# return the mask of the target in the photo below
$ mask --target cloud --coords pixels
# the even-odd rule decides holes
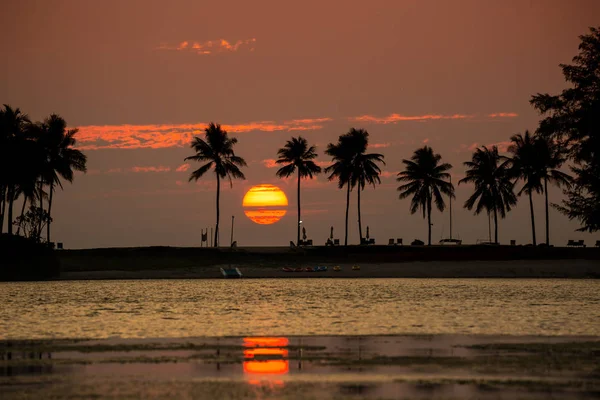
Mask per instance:
[[[236,52],[241,49],[246,49],[249,51],[254,51],[254,45],[256,41],[256,38],[238,40],[233,43],[221,38],[222,39],[203,41],[204,42],[196,41],[183,41],[175,45],[170,45],[166,43],[160,44],[155,50],[172,51],[182,51],[194,53],[200,55],[208,55],[217,53],[232,52]]]
[[[278,166],[275,159],[264,159],[266,160],[262,160],[263,165],[267,168],[274,168],[278,167]]]
[[[513,118],[518,117],[518,114],[513,112],[506,113],[502,112],[500,113],[496,113],[488,114],[487,116],[491,118]]]
[[[424,144],[426,144],[430,142],[430,139],[429,138],[425,138],[422,142]]]
[[[410,116],[393,113],[386,117],[378,117],[371,115],[364,115],[356,117],[350,117],[349,120],[356,122],[364,122],[380,124],[385,124],[409,121],[419,121],[442,120],[456,120],[473,118],[473,115],[455,114],[451,115],[433,114],[418,115]]]
[[[372,143],[374,144],[369,144],[369,147],[372,148],[386,148],[391,146],[391,143]]]
[[[161,166],[149,166],[147,167],[135,166],[130,169],[131,172],[137,173],[158,172],[167,172],[171,171],[171,167]]]
[[[183,172],[187,171],[190,167],[190,164],[186,164],[188,163],[184,164],[183,164],[176,168],[176,172]]]
[[[106,125],[102,126],[94,125],[80,127],[77,136],[78,148],[83,150],[157,148],[179,147],[188,146],[194,135],[201,135],[208,124],[204,122],[188,124],[122,125]],[[287,121],[280,123],[273,121],[259,121],[236,124],[223,124],[222,128],[230,133],[265,132],[289,132],[303,130],[321,130],[324,126],[313,121],[331,121],[330,117],[318,119],[303,119]]]
[[[451,120],[469,120],[474,119],[477,115],[467,114],[435,114],[413,115],[405,115],[394,113],[384,117],[379,117],[372,115],[368,115],[368,114],[360,116],[347,118],[349,120],[355,122],[362,122],[380,124],[386,124],[411,121],[422,122],[428,121]],[[510,118],[518,117],[518,114],[513,112],[502,112],[498,113],[491,113],[484,116],[489,119]]]
[[[382,171],[380,175],[383,178],[388,178],[393,177],[395,178],[397,176],[398,172],[386,171]]]

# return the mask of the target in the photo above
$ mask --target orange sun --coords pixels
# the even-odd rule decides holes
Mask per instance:
[[[280,220],[286,213],[286,209],[288,205],[288,201],[284,192],[276,186],[269,184],[261,184],[252,187],[245,195],[243,199],[243,204],[245,215],[254,222],[258,224],[272,224]]]

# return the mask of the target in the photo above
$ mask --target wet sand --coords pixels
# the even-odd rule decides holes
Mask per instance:
[[[596,398],[600,393],[600,375],[597,362],[600,341],[598,337],[563,337],[452,335],[413,335],[409,336],[329,336],[289,337],[149,339],[129,340],[122,339],[0,342],[0,385],[3,399],[58,398],[125,398],[296,399],[392,399],[461,399],[466,398],[489,399],[577,399]]]

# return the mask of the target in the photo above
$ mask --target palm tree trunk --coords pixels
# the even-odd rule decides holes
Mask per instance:
[[[494,233],[495,243],[498,244],[498,220],[497,209],[498,208],[494,207],[494,215],[495,229]]]
[[[44,183],[42,178],[40,178],[39,187],[39,195],[40,205],[39,203],[40,212],[43,211],[43,185]],[[41,241],[42,219],[42,218],[38,218],[38,226],[36,232],[36,239],[39,243]],[[40,216],[41,217],[41,213]]]
[[[27,201],[27,197],[24,196],[24,198],[21,212],[20,217],[20,222],[17,229],[16,235],[18,236],[20,233],[21,227],[23,222],[24,214],[25,209]]]
[[[359,231],[360,243],[362,244],[363,237],[362,234],[361,215],[361,211],[360,204],[361,204],[360,199],[360,193],[361,191],[360,186],[359,184],[357,192],[358,194],[357,204],[358,208],[358,225]]]
[[[216,223],[214,241],[214,247],[218,247],[219,224],[220,212],[220,178],[218,174],[217,175],[217,183],[216,204]]]
[[[349,212],[350,192],[350,184],[348,181],[347,186],[347,202],[346,206],[345,223],[345,238],[344,245],[347,246],[348,242],[348,216]]]
[[[301,197],[300,193],[301,177],[300,173],[298,170],[297,195],[297,219],[298,217],[297,226],[297,240],[296,245],[299,246],[300,244],[300,235],[301,207],[300,203]]]
[[[49,246],[51,242],[51,235],[50,237],[51,229],[51,211],[53,195],[53,188],[54,184],[53,181],[50,185],[50,190],[48,202],[48,209],[47,230],[47,242]]]
[[[431,203],[432,199],[431,198],[431,193],[430,195],[427,199],[427,208],[428,228],[428,244],[430,247],[431,243],[431,225],[432,227],[431,220],[431,211],[432,207]]]
[[[544,181],[545,201],[545,207],[546,227],[546,245],[548,246],[550,245],[549,234],[549,212],[548,193],[547,178],[545,178]]]
[[[533,193],[529,192],[529,196],[530,208],[531,216],[532,236],[533,246],[537,246],[536,239],[535,225],[534,210],[533,205],[532,194]]]
[[[0,208],[0,234],[3,234],[4,219],[6,208],[6,186],[2,185],[0,189],[0,203],[1,207]]]
[[[13,187],[12,185],[8,187],[8,215],[7,224],[8,222],[7,231],[10,236],[11,235],[13,234],[12,229],[13,212],[14,194],[14,185]]]

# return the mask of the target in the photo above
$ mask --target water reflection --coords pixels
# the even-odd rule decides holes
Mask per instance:
[[[289,340],[284,337],[245,337],[243,341],[244,348],[243,352],[244,356],[243,367],[244,374],[248,383],[252,385],[274,387],[284,387],[284,382],[281,377],[289,373],[289,367],[288,350]]]

